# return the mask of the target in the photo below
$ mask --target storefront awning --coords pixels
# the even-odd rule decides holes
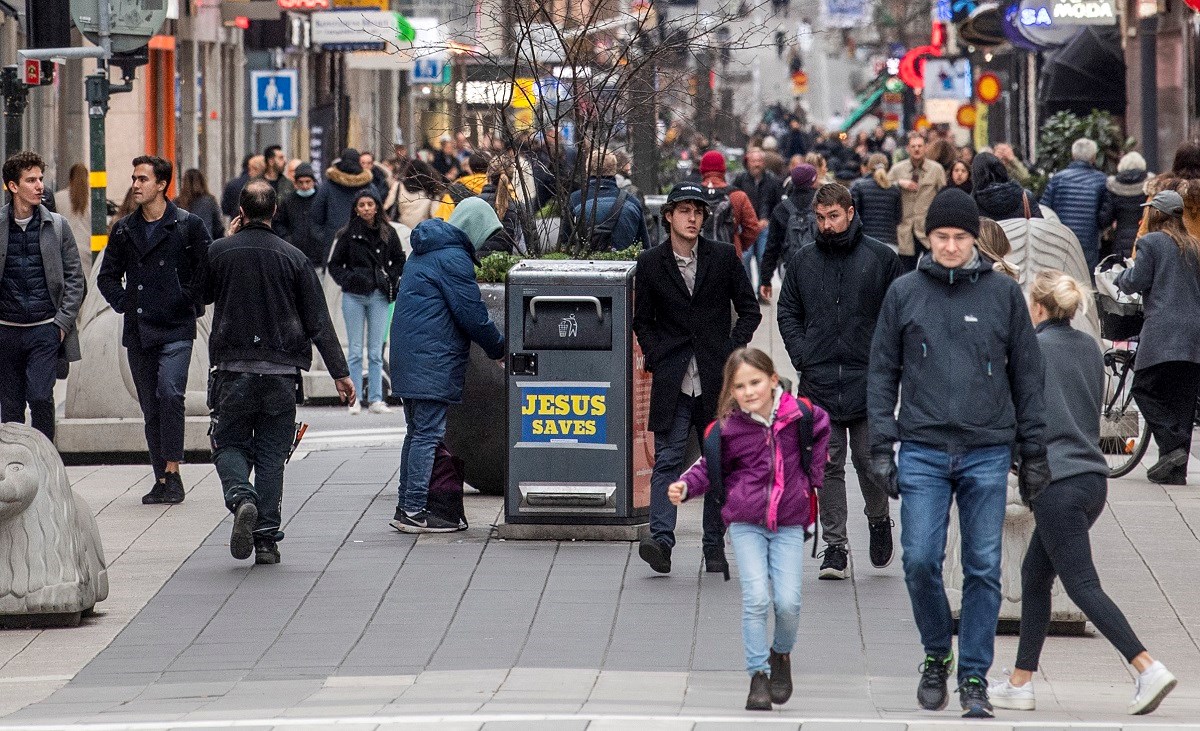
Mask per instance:
[[[1125,76],[1126,68],[1120,45],[1119,33],[1115,27],[1085,26],[1081,32],[1059,51],[1049,58],[1044,69],[1040,92],[1040,100],[1048,115],[1064,110],[1084,117],[1094,109],[1109,111],[1116,115],[1123,115],[1126,110]]]

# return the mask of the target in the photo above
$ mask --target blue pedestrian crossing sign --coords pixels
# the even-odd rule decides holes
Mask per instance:
[[[260,119],[296,118],[299,112],[299,94],[298,75],[296,70],[251,71],[251,100],[252,118]]]
[[[411,79],[414,84],[434,84],[443,82],[445,63],[443,59],[436,57],[426,57],[414,59]]]

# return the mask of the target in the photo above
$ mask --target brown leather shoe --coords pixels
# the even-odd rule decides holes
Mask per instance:
[[[776,704],[785,704],[790,698],[793,691],[793,685],[790,664],[790,654],[783,654],[777,653],[772,649],[769,656],[770,674],[770,693],[771,701]]]

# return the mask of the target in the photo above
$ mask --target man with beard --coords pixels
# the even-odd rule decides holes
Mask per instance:
[[[892,281],[902,274],[898,257],[888,246],[863,234],[861,220],[856,214],[849,189],[833,182],[818,189],[812,203],[818,225],[817,240],[795,252],[783,282],[778,311],[779,330],[799,378],[799,392],[830,413],[832,431],[820,512],[826,545],[820,572],[820,579],[844,579],[850,576],[846,534],[847,510],[845,463],[848,445],[864,498],[869,530],[871,563],[877,568],[887,567],[893,558],[893,545],[887,493],[870,478],[870,452],[866,396],[869,351],[883,298]]]

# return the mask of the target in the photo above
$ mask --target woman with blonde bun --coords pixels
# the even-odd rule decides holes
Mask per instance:
[[[1070,322],[1078,311],[1085,309],[1090,293],[1085,286],[1060,271],[1046,270],[1037,275],[1030,292],[1030,310],[1045,363],[1045,397],[1046,437],[1052,482],[1029,501],[1037,523],[1022,568],[1022,611],[1016,668],[1005,680],[992,682],[988,696],[995,707],[1016,710],[1035,710],[1033,678],[1047,633],[1051,611],[1051,592],[1055,577],[1061,578],[1067,595],[1138,672],[1128,712],[1135,715],[1153,712],[1176,684],[1176,678],[1145,650],[1123,614],[1103,590],[1092,558],[1088,532],[1104,508],[1107,490],[1107,466],[1099,445],[1099,423],[1104,384],[1103,357],[1093,337],[1071,327]]]

